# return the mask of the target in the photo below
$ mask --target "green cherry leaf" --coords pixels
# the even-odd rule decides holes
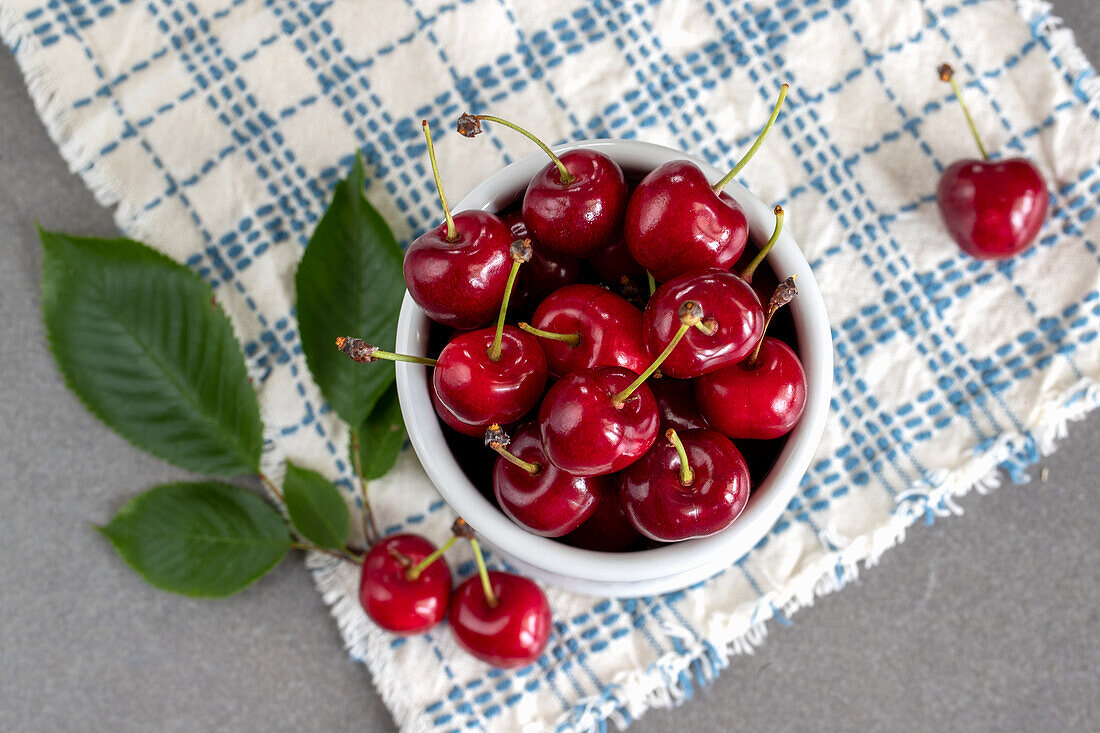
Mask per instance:
[[[406,441],[406,432],[398,399],[395,384],[381,398],[358,432],[359,456],[363,479],[368,481],[383,476],[392,468]]]
[[[124,239],[86,238],[39,230],[43,244],[42,305],[49,344],[66,383],[94,415],[132,443],[183,468],[212,475],[226,476],[257,473],[262,444],[262,426],[255,392],[248,381],[245,363],[229,320],[213,302],[212,290],[194,272],[140,243]]]
[[[288,463],[283,489],[286,507],[293,524],[304,538],[321,547],[335,550],[343,548],[348,541],[349,529],[349,512],[343,499],[334,485],[318,473]]]
[[[131,499],[101,531],[109,539],[120,556],[149,583],[163,590],[195,597],[220,597],[230,595],[249,585],[276,566],[290,547],[291,539],[286,523],[277,511],[256,494],[227,484],[212,482],[176,483],[157,486]]]
[[[394,379],[394,366],[388,362],[357,364],[336,349],[334,340],[340,336],[355,336],[388,351],[394,349],[397,320],[404,290],[402,270],[403,253],[389,227],[363,194],[365,173],[362,160],[358,155],[349,176],[336,186],[333,200],[316,228],[296,272],[297,314],[303,351],[311,373],[328,403],[353,428],[361,425]]]

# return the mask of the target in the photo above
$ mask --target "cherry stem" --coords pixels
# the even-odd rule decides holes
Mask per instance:
[[[677,332],[670,342],[647,369],[640,374],[626,389],[612,397],[612,404],[619,409],[626,401],[660,366],[672,352],[689,329],[696,325],[702,318],[701,309],[696,301],[686,301],[680,305],[679,312],[681,324]]]
[[[694,327],[707,336],[714,336],[718,329],[718,322],[712,317],[707,317],[694,324]]]
[[[474,537],[469,537],[471,547],[473,551],[481,580],[486,600],[490,607],[495,608],[498,604],[498,599],[492,588],[489,577],[488,572],[478,540]]]
[[[535,336],[542,338],[564,342],[575,348],[579,343],[581,339],[581,334],[577,332],[566,334],[546,331],[536,328],[525,322],[518,323],[520,329]]]
[[[278,498],[280,502],[285,503],[285,499],[283,494],[280,490],[265,474],[261,473],[259,476],[262,482],[268,490]]]
[[[657,287],[655,279],[651,272],[648,269],[646,272],[649,290],[649,294],[653,295]]]
[[[360,491],[362,500],[362,527],[365,540],[369,546],[375,542],[379,536],[373,513],[368,496],[368,485],[363,476],[362,465],[362,459],[360,453],[360,438],[358,429],[353,428],[350,432],[350,449],[353,466]]]
[[[749,369],[755,369],[765,338],[767,330],[775,313],[783,306],[789,303],[798,292],[795,284],[796,274],[781,282],[771,297],[765,323],[759,340],[746,364]]]
[[[399,354],[382,350],[375,347],[358,338],[341,336],[336,338],[335,342],[337,349],[346,354],[354,361],[361,363],[369,363],[381,359],[398,362],[405,362],[433,366],[437,366],[437,360],[431,358]]]
[[[458,539],[458,535],[452,535],[445,543],[423,559],[416,565],[406,570],[405,575],[406,579],[412,582],[417,581],[422,572],[442,556],[445,552],[451,548]]]
[[[952,67],[946,63],[938,67],[937,71],[941,80],[949,83],[960,106],[961,107],[970,130],[976,142],[983,159],[989,161],[989,156],[978,132],[976,125],[966,104],[963,98],[959,87],[954,77],[954,71]]]
[[[671,428],[666,431],[665,436],[676,450],[680,463],[679,475],[680,483],[684,486],[690,486],[693,482],[695,477],[695,473],[689,464],[686,450],[681,440],[675,430]]]
[[[561,185],[568,185],[572,183],[576,180],[575,176],[568,171],[564,164],[556,154],[547,145],[531,132],[515,124],[501,118],[489,115],[478,115],[473,116],[476,120],[493,122],[510,128],[524,135],[538,145],[552,160],[559,170],[560,179]]]
[[[736,176],[752,158],[761,146],[777,119],[788,92],[789,85],[785,83],[781,85],[779,95],[769,119],[751,147],[729,172],[717,183],[712,187],[715,193],[720,193]]]
[[[744,269],[741,274],[742,279],[751,284],[753,275],[758,267],[762,263],[776,243],[782,231],[784,222],[784,211],[781,206],[777,204],[774,208],[775,220],[774,228],[770,238],[757,254]]]
[[[497,423],[492,423],[486,431],[484,438],[485,445],[495,451],[503,458],[514,465],[526,471],[533,476],[538,476],[542,470],[542,465],[524,461],[507,450],[511,442],[511,438],[505,430]]]
[[[533,253],[529,240],[514,240],[510,249],[513,262],[507,281],[503,298],[497,322],[496,329],[493,341],[488,350],[488,355],[491,361],[496,362],[501,358],[503,331],[510,298],[520,266],[531,259]]]
[[[439,172],[429,124],[426,120],[422,120],[422,127],[425,136],[435,183],[445,216],[447,227],[447,242],[454,242],[458,240],[458,235],[451,212],[447,203]]]

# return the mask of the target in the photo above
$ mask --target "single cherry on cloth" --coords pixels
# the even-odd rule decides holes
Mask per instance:
[[[589,518],[575,530],[561,539],[568,544],[583,549],[605,552],[616,552],[625,550],[641,538],[640,534],[630,521],[619,497],[618,482],[617,477],[611,476],[606,489],[598,498],[596,509]]]
[[[445,216],[445,223],[425,233],[412,242],[407,249],[403,261],[403,272],[406,285],[414,301],[436,322],[457,329],[477,328],[490,322],[497,311],[504,292],[511,262],[509,247],[513,239],[504,223],[494,215],[480,210],[462,212],[452,216],[443,191],[428,123],[422,121],[434,177]]]
[[[521,323],[518,327],[539,338],[546,357],[550,373],[557,376],[600,366],[619,366],[640,374],[650,362],[642,329],[643,313],[621,297],[600,286],[587,284],[574,284],[557,290],[542,301],[536,309],[530,324]]]
[[[701,315],[697,303],[686,301],[680,307],[681,326],[664,351],[639,375],[620,367],[599,367],[569,374],[559,380],[546,394],[539,408],[539,423],[545,454],[556,466],[569,473],[581,476],[598,476],[621,470],[642,456],[656,440],[660,420],[653,394],[645,383],[668,356],[689,329],[699,322]]]
[[[606,478],[573,476],[555,467],[544,455],[537,423],[531,422],[520,426],[512,439],[499,425],[491,425],[485,435],[485,444],[499,454],[493,473],[493,489],[499,505],[507,516],[532,533],[548,537],[559,537],[576,529],[596,511],[598,499],[608,490]]]
[[[514,668],[531,664],[539,658],[546,646],[552,627],[550,607],[545,595],[533,581],[510,573],[487,570],[477,539],[471,535],[470,540],[480,577],[471,577],[458,586],[452,597],[450,625],[457,643],[471,655],[499,668]]]
[[[383,629],[400,634],[410,634],[425,631],[439,623],[447,615],[452,589],[452,578],[447,563],[441,556],[453,543],[454,538],[438,550],[430,541],[418,535],[401,534],[387,537],[374,544],[364,557],[359,593],[360,602],[368,616]]]
[[[663,428],[673,428],[679,431],[709,427],[699,411],[694,394],[694,386],[692,381],[667,377],[652,380],[649,385],[657,402]]]
[[[574,258],[558,255],[539,248],[538,242],[532,241],[532,257],[519,274],[511,302],[517,307],[533,309],[544,297],[561,288],[576,282],[580,271],[580,261]],[[529,237],[527,229],[518,210],[512,210],[501,215],[501,219],[510,230],[515,239],[524,239]]]
[[[745,508],[750,492],[749,470],[741,454],[730,440],[716,431],[708,429],[687,430],[680,434],[669,428],[666,432],[667,441],[658,441],[645,456],[620,475],[620,491],[625,510],[632,523],[643,535],[658,541],[671,542],[709,536],[728,528]]]
[[[504,325],[509,298],[521,265],[531,258],[531,246],[525,241],[516,239],[511,248],[513,263],[506,286],[496,328],[486,328],[456,335],[441,351],[432,375],[432,382],[438,401],[450,415],[441,414],[445,421],[452,416],[459,425],[478,428],[481,435],[493,423],[508,424],[516,421],[534,407],[542,395],[548,374],[545,355],[536,338],[514,327]]]
[[[487,121],[505,125],[534,141],[551,158],[551,163],[537,173],[530,182],[523,198],[522,216],[532,237],[537,244],[552,252],[573,257],[589,257],[620,234],[628,197],[624,172],[611,158],[594,150],[580,149],[570,151],[558,156],[544,143],[531,133],[515,124],[494,116],[462,114],[458,123],[458,131],[469,138],[481,133],[481,121]]]
[[[801,417],[806,405],[806,377],[801,363],[794,351],[782,341],[764,335],[752,355],[743,362],[705,375],[695,381],[695,394],[700,411],[713,428],[733,439],[774,439],[790,433]],[[789,278],[777,288],[769,307],[769,323],[776,310],[796,295],[793,278]]]
[[[976,126],[962,97],[951,66],[944,64],[937,69],[941,79],[950,82],[983,158],[954,161],[942,174],[937,191],[937,204],[949,233],[963,251],[978,259],[1008,259],[1026,250],[1033,242],[1041,229],[1047,214],[1049,191],[1041,174],[1031,161],[1020,157],[999,161],[991,161],[977,131]]]
[[[672,161],[656,168],[642,180],[632,194],[628,203],[624,223],[625,240],[633,258],[659,281],[666,281],[689,271],[709,268],[728,269],[736,263],[746,244],[748,236],[747,220],[740,206],[723,190],[758,150],[778,116],[789,86],[783,83],[771,117],[750,149],[726,176],[712,186],[704,174],[695,164],[684,160]]]

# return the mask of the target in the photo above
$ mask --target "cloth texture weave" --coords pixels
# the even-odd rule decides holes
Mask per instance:
[[[680,593],[630,600],[603,600],[547,588],[556,621],[549,646],[538,663],[516,671],[496,671],[460,652],[445,625],[428,634],[398,639],[371,625],[357,603],[357,567],[321,555],[307,560],[351,653],[370,666],[377,686],[403,731],[586,731],[626,725],[650,707],[676,704],[765,637],[765,625],[842,586],[903,538],[909,525],[959,511],[957,496],[997,485],[1002,471],[1015,480],[1100,400],[1100,95],[1092,69],[1045,3],[1032,0],[819,0],[764,2],[436,0],[0,0],[0,33],[23,69],[34,103],[65,158],[128,234],[187,264],[209,281],[234,323],[261,399],[272,467],[285,457],[333,478],[357,512],[347,455],[348,429],[326,406],[304,363],[294,317],[294,268],[336,184],[361,149],[369,166],[367,195],[405,243],[442,219],[418,121],[432,121],[446,188],[453,202],[500,166],[534,151],[529,141],[497,125],[473,142],[453,133],[454,120],[465,110],[511,117],[553,142],[595,137],[644,139],[698,154],[724,169],[739,157],[768,115],[780,82],[791,83],[790,98],[773,134],[739,179],[767,203],[779,203],[824,292],[835,343],[835,389],[828,426],[814,462],[779,522],[753,550],[718,576]],[[961,112],[934,70],[943,61],[953,64],[993,158],[1024,155],[1036,161],[1052,190],[1050,214],[1034,248],[1011,261],[983,263],[961,254],[944,230],[933,198],[939,175],[954,159],[977,156]],[[386,531],[413,531],[442,542],[453,518],[409,449],[391,473],[370,486],[376,513]],[[449,555],[459,579],[476,572],[467,549]]]

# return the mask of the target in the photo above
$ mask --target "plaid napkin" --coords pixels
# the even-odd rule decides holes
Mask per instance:
[[[33,99],[63,154],[128,235],[147,241],[207,277],[233,319],[257,382],[274,451],[338,479],[355,505],[345,454],[347,430],[325,406],[304,365],[294,318],[292,272],[334,184],[362,148],[371,168],[368,195],[406,242],[441,218],[417,122],[431,119],[451,200],[511,159],[533,152],[529,142],[497,126],[473,143],[446,131],[464,109],[510,116],[555,141],[592,137],[640,138],[698,153],[723,168],[737,158],[767,116],[780,81],[793,88],[778,127],[741,179],[762,198],[786,208],[788,226],[812,263],[829,307],[836,352],[835,393],[829,425],[814,464],[780,521],[755,549],[714,579],[680,593],[633,600],[601,600],[548,589],[557,622],[547,652],[536,664],[512,673],[493,670],[458,651],[447,628],[401,640],[371,626],[357,604],[354,567],[309,559],[353,656],[366,662],[397,721],[406,730],[586,731],[627,724],[651,706],[676,704],[763,638],[767,619],[782,621],[818,595],[838,589],[897,542],[912,523],[957,511],[956,496],[997,484],[1001,469],[1015,480],[1065,433],[1066,424],[1098,405],[1100,298],[1100,95],[1093,71],[1044,3],[1033,0],[899,0],[890,4],[825,0],[762,2],[411,0],[388,2],[269,0],[0,0],[0,31],[24,70]],[[932,193],[945,164],[976,153],[960,111],[933,70],[943,60],[954,64],[993,157],[1025,155],[1037,162],[1052,188],[1050,215],[1035,248],[1010,262],[978,262],[960,254],[940,224]],[[413,530],[442,541],[452,518],[409,450],[390,475],[371,486],[387,530]],[[460,576],[474,572],[468,554],[452,556]]]

